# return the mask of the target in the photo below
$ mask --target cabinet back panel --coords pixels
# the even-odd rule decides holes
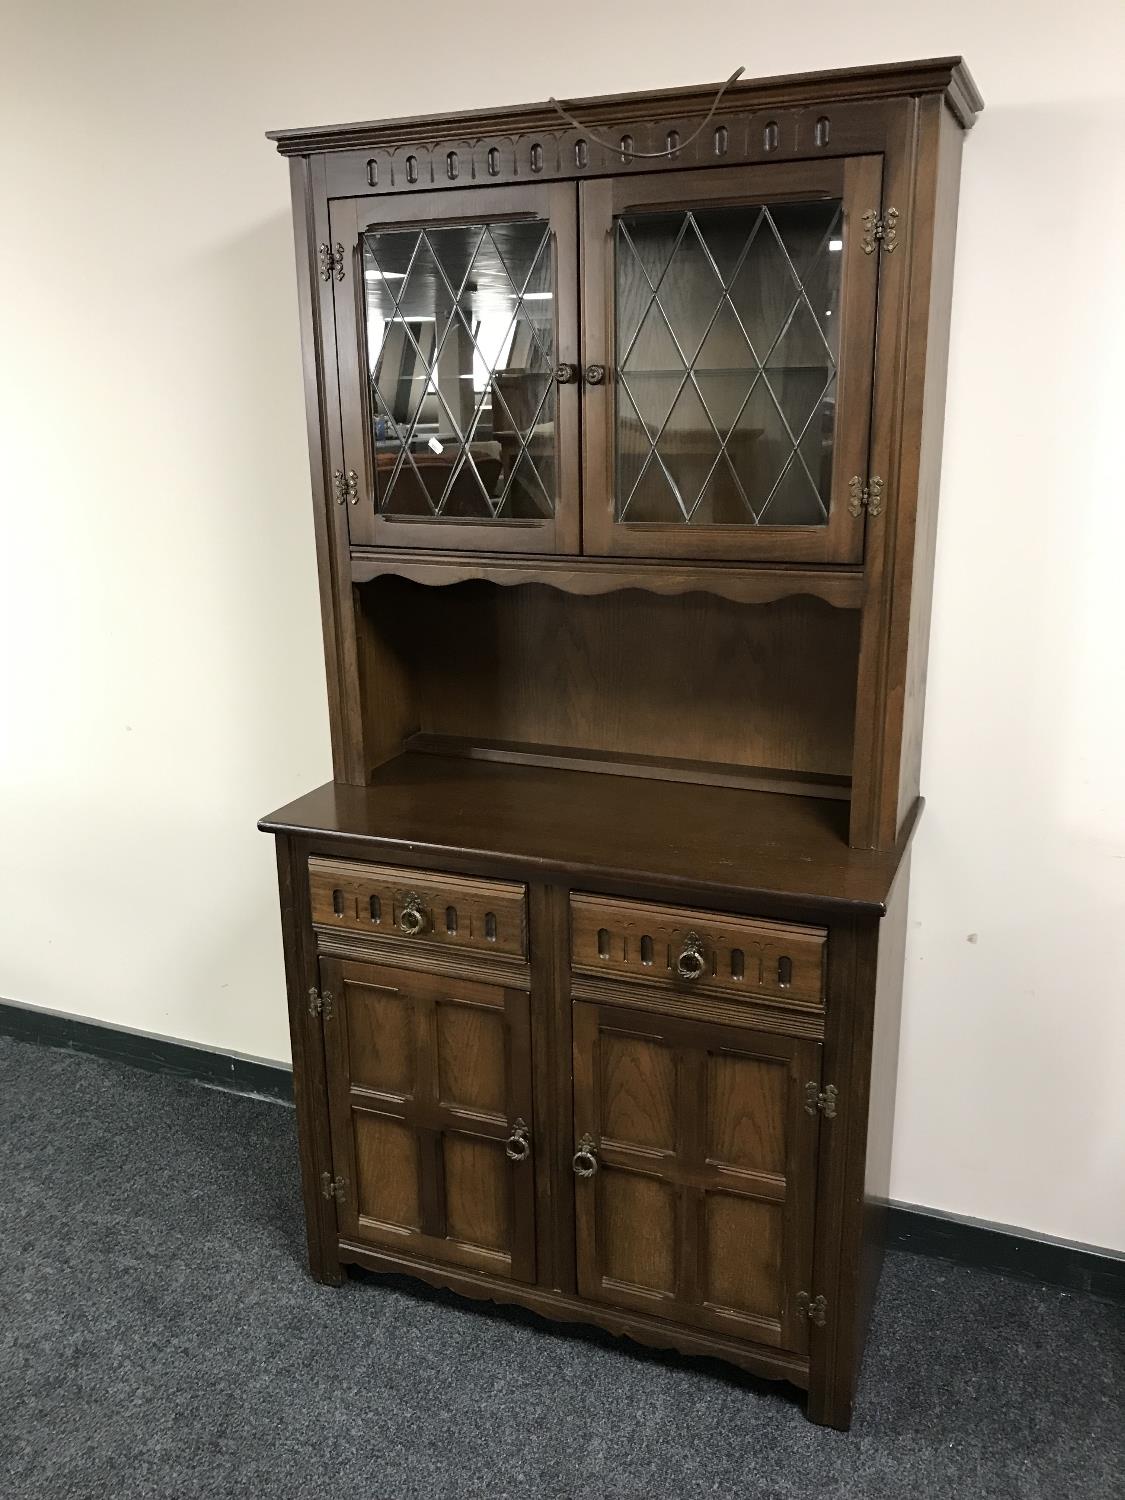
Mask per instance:
[[[843,777],[851,776],[860,615],[804,595],[756,607],[701,593],[667,597],[633,590],[583,597],[536,584],[507,587],[476,581],[440,588],[384,576],[361,589],[368,629],[410,685],[416,720],[422,732],[477,742],[495,741]],[[364,691],[374,699],[379,693],[378,679],[368,679]],[[377,716],[377,702],[370,701],[367,719]]]

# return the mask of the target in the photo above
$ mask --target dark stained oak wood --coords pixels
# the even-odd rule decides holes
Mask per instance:
[[[326,851],[342,843],[371,857],[458,871],[468,863],[475,872],[534,871],[536,877],[571,877],[594,889],[612,885],[687,892],[797,911],[858,908],[880,914],[913,824],[892,854],[850,850],[846,843],[846,805],[830,801],[667,782],[656,789],[646,780],[409,754],[381,768],[366,789],[331,782],[261,820],[263,830],[311,835]]]
[[[482,1273],[464,1271],[438,1262],[398,1254],[344,1239],[339,1246],[341,1262],[378,1272],[406,1274],[473,1299],[522,1306],[552,1320],[593,1325],[653,1348],[714,1357],[766,1379],[785,1381],[802,1389],[808,1386],[808,1359],[789,1352],[673,1322],[638,1311],[626,1311],[546,1288],[521,1286],[512,1281]]]
[[[352,580],[359,585],[388,574],[439,587],[478,579],[510,587],[530,583],[546,584],[573,594],[598,594],[633,588],[657,594],[681,595],[693,592],[708,592],[739,603],[766,604],[797,595],[810,595],[841,609],[860,609],[863,599],[863,570],[845,567],[798,567],[785,564],[733,564],[699,561],[688,564],[643,559],[535,558],[473,554],[422,555],[405,549],[352,547]]]
[[[820,1084],[819,1044],[811,1041],[726,1028],[583,1001],[575,1003],[575,1137],[576,1159],[596,1164],[591,1175],[577,1178],[579,1291],[587,1297],[800,1353],[807,1349],[808,1323],[799,1316],[798,1293],[810,1286],[818,1120],[804,1111],[805,1084]]]
[[[984,102],[962,57],[942,58],[740,80],[726,95],[727,110],[812,105],[838,101],[866,101],[934,93],[943,98],[963,129],[970,129]],[[505,108],[379,120],[354,124],[282,129],[266,132],[283,154],[345,150],[349,147],[431,140],[454,132],[485,135],[507,131],[526,132],[560,123],[558,113],[546,102]],[[685,108],[706,109],[714,97],[716,85],[704,84],[689,87],[590,97],[567,101],[570,112],[603,122],[624,124],[660,113],[675,113]]]
[[[535,1274],[534,1180],[530,1141],[516,1149],[511,1139],[519,1128],[530,1131],[533,1118],[530,1025],[527,995],[520,991],[370,963],[324,958],[320,961],[324,987],[334,998],[325,1027],[334,1165],[344,1184],[338,1207],[342,1235],[530,1282]],[[520,1161],[508,1153],[520,1149]]]
[[[919,782],[921,735],[944,412],[957,196],[963,133],[935,99],[902,105],[903,123],[885,169],[884,202],[908,205],[902,215],[901,243],[880,267],[880,312],[873,395],[870,471],[887,479],[882,519],[869,528],[866,558],[867,594],[862,614],[854,762],[865,769],[853,799],[850,841],[858,847],[887,848],[894,840]]]
[[[673,779],[791,785],[812,795],[849,795],[859,632],[859,612],[840,611],[804,595],[753,608],[702,592],[674,598],[636,591],[576,597],[536,584],[510,590],[475,581],[437,590],[389,576],[362,590],[369,628],[391,660],[408,665],[416,720],[425,744],[461,741],[473,755],[582,762]],[[378,677],[363,683],[364,696],[381,698]],[[413,749],[419,738],[411,734],[403,745]]]
[[[324,1045],[320,1020],[310,1013],[308,999],[317,982],[314,953],[309,953],[309,932],[305,917],[308,907],[307,875],[291,840],[279,837],[275,842],[277,861],[289,1010],[294,1100],[300,1122],[298,1141],[310,1271],[316,1280],[332,1285],[343,1281],[337,1250],[338,1228],[334,1206],[322,1193],[322,1174],[331,1170],[332,1161]]]
[[[632,982],[672,989],[683,995],[714,993],[723,997],[823,1008],[827,930],[730,916],[694,910],[573,893],[571,897],[571,968],[601,978],[628,978]],[[686,958],[686,972],[679,968]]]
[[[260,822],[276,838],[309,1269],[335,1284],[347,1264],[410,1274],[430,1283],[732,1364],[806,1389],[811,1420],[849,1426],[879,1269],[891,1157],[912,834],[922,807],[919,779],[960,154],[982,100],[960,58],[739,83],[697,134],[715,94],[710,86],[577,101],[580,129],[544,105],[276,134],[290,169],[334,779]],[[535,215],[554,229],[558,357],[568,366],[613,365],[615,268],[606,251],[616,211],[813,197],[845,200],[831,516],[826,527],[719,525],[741,514],[721,486],[708,494],[705,528],[614,519],[613,381],[559,379],[558,519],[546,524],[390,522],[375,513],[360,238],[365,229]],[[709,456],[697,411],[676,427],[686,487]],[[699,321],[701,286],[685,278],[662,302],[689,334]],[[512,415],[479,451],[502,464],[518,420]],[[734,444],[737,466],[767,429],[755,417]],[[571,1159],[585,1140],[597,1170],[580,1178]],[[760,289],[766,324],[781,305],[774,283]],[[336,472],[357,474],[355,504],[337,490]],[[820,367],[797,342],[789,369]],[[737,339],[707,356],[717,372]],[[461,348],[449,378],[470,378]]]
[[[522,884],[480,881],[428,872],[313,858],[309,863],[311,917],[315,927],[381,938],[396,948],[406,946],[428,950],[434,946],[527,959],[526,889]]]

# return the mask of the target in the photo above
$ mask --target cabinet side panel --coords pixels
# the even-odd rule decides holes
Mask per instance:
[[[321,1192],[321,1175],[333,1169],[328,1116],[327,1084],[321,1020],[310,1015],[308,1003],[313,971],[306,947],[308,892],[303,862],[293,840],[278,836],[276,849],[293,1066],[293,1087],[297,1118],[299,1155],[310,1272],[316,1280],[335,1285],[343,1279],[337,1254],[337,1227],[334,1206]]]
[[[941,465],[944,431],[955,243],[963,132],[950,112],[943,108],[940,116],[937,182],[936,186],[924,400],[922,415],[913,570],[902,716],[897,816],[893,831],[886,823],[887,840],[896,837],[919,792],[921,755]]]
[[[365,769],[370,773],[401,752],[404,740],[422,726],[406,654],[397,649],[393,640],[379,629],[376,614],[364,607],[364,592],[358,588],[352,588],[357,666],[364,725]],[[387,585],[386,579],[367,586],[367,596]]]
[[[917,795],[943,424],[953,258],[962,135],[940,97],[923,98],[889,151],[883,205],[901,210],[894,252],[881,250],[880,310],[870,471],[886,481],[882,515],[868,519],[866,569],[868,589],[862,616],[850,843],[857,848],[891,849]]]
[[[330,497],[329,482],[333,450],[340,448],[334,324],[331,285],[326,288],[317,271],[317,242],[328,237],[323,157],[295,157],[290,165],[303,383],[310,455],[310,466],[334,779],[361,785],[366,781],[347,532],[347,518]]]
[[[837,1009],[827,1039],[824,1079],[841,1085],[836,1119],[822,1125],[822,1165],[819,1177],[815,1290],[826,1296],[829,1306],[827,1325],[811,1350],[809,1414],[814,1420],[846,1430],[849,1426],[871,1310],[880,1271],[893,1130],[909,872],[908,858],[899,869],[882,922],[864,922],[856,926],[851,961],[838,951],[837,988],[830,977],[830,1010]]]
[[[871,1057],[864,1186],[863,1255],[855,1307],[854,1358],[857,1369],[861,1359],[883,1259],[886,1211],[889,1192],[899,1056],[900,1030],[910,876],[909,853],[898,872],[879,931]]]

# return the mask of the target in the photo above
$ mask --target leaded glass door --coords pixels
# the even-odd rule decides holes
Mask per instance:
[[[483,188],[335,202],[331,214],[332,239],[344,249],[344,277],[334,284],[342,424],[342,490],[352,545],[532,552],[578,550],[577,230],[575,188],[565,184],[519,188]]]
[[[656,180],[641,176],[582,183],[585,467],[582,547],[586,553],[793,561],[857,562],[862,557],[863,520],[848,509],[853,475],[865,482],[870,414],[878,257],[865,244],[863,213],[880,205],[880,158],[866,157],[813,163],[684,172]]]

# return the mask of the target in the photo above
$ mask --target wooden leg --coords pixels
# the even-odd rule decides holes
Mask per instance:
[[[850,1378],[839,1376],[832,1384],[814,1383],[810,1388],[806,1409],[806,1414],[810,1422],[847,1432],[850,1428],[853,1412],[854,1386]]]
[[[329,1255],[325,1255],[322,1246],[314,1249],[310,1225],[309,1248],[309,1270],[313,1279],[323,1285],[337,1287],[344,1283],[345,1273],[334,1250]]]

